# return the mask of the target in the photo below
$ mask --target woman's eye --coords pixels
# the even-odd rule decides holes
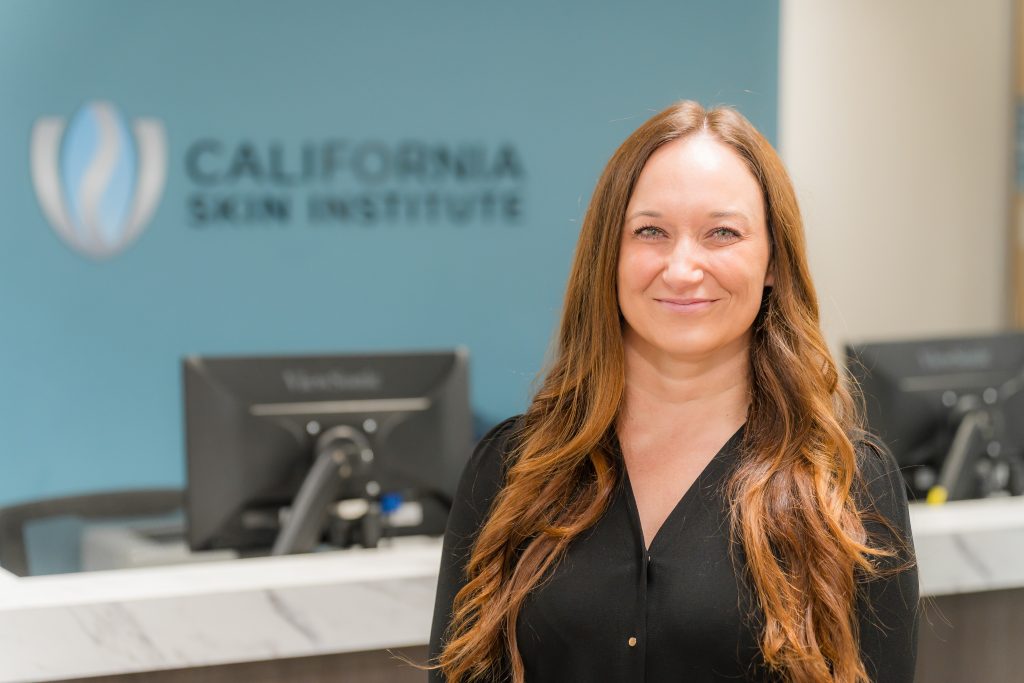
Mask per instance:
[[[712,231],[711,236],[719,241],[728,241],[736,238],[740,236],[740,233],[735,229],[724,227],[719,227]]]
[[[653,226],[644,226],[637,228],[633,231],[633,235],[642,239],[652,239],[660,236],[665,233],[660,228]]]

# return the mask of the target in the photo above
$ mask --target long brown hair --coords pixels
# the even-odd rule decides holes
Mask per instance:
[[[549,368],[513,440],[517,445],[509,458],[506,481],[478,534],[465,570],[468,581],[455,597],[452,620],[437,665],[452,683],[476,680],[507,664],[516,683],[523,682],[524,669],[516,641],[516,622],[524,599],[550,572],[575,537],[598,521],[611,500],[623,467],[612,454],[614,427],[623,399],[625,379],[621,321],[616,292],[620,233],[633,187],[651,153],[666,143],[701,131],[730,146],[746,163],[763,190],[775,286],[767,290],[752,331],[749,368],[751,395],[741,461],[728,484],[731,530],[747,558],[741,573],[750,579],[763,622],[760,647],[766,664],[792,681],[868,681],[859,653],[856,612],[857,575],[872,577],[880,571],[874,560],[894,552],[869,545],[862,517],[852,494],[858,468],[852,437],[860,427],[853,399],[841,381],[820,329],[818,305],[808,266],[801,218],[790,179],[773,148],[743,116],[727,106],[706,110],[695,102],[681,101],[648,120],[617,149],[599,179],[583,223],[568,284],[559,334]]]

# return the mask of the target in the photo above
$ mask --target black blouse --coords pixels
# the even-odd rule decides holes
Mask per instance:
[[[518,618],[517,637],[528,683],[610,681],[636,682],[775,681],[764,666],[758,643],[762,623],[745,580],[735,571],[730,546],[740,567],[744,560],[741,546],[730,543],[728,508],[721,488],[738,459],[742,427],[721,449],[679,501],[646,549],[631,485],[625,473],[606,512],[594,527],[575,540],[548,579],[528,597]],[[465,583],[464,569],[474,538],[503,482],[516,417],[497,425],[478,445],[462,476],[445,537],[430,643],[431,658],[439,654],[456,593]],[[916,568],[868,583],[858,607],[862,656],[871,680],[877,683],[912,683],[916,654],[918,579]],[[865,446],[857,450],[870,501],[865,501],[904,536],[908,555],[897,560],[913,559],[904,482],[892,457]],[[887,542],[883,525],[865,522],[875,541]],[[437,682],[445,680],[436,669],[429,680]],[[505,673],[494,680],[508,680]]]

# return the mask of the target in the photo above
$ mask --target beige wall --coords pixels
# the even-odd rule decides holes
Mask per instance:
[[[811,263],[818,287],[826,333],[835,351],[845,342],[978,332],[998,329],[1008,322],[1008,213],[1010,204],[1012,156],[1011,0],[781,0],[780,149],[796,184],[806,223]]]

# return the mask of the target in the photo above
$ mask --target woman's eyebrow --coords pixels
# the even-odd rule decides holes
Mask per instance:
[[[713,219],[732,218],[738,218],[746,221],[750,220],[746,213],[738,210],[733,210],[720,210],[709,212],[708,217]],[[654,210],[646,209],[637,211],[627,216],[626,221],[630,221],[638,217],[644,217],[661,218],[663,214]]]
[[[656,218],[660,218],[661,214],[658,212],[653,210],[640,210],[627,217],[627,221],[633,219],[637,217],[644,216]]]
[[[723,218],[740,218],[745,220],[749,220],[747,216],[744,212],[733,210],[721,210],[717,211],[713,211],[708,214],[710,218],[718,219]]]

